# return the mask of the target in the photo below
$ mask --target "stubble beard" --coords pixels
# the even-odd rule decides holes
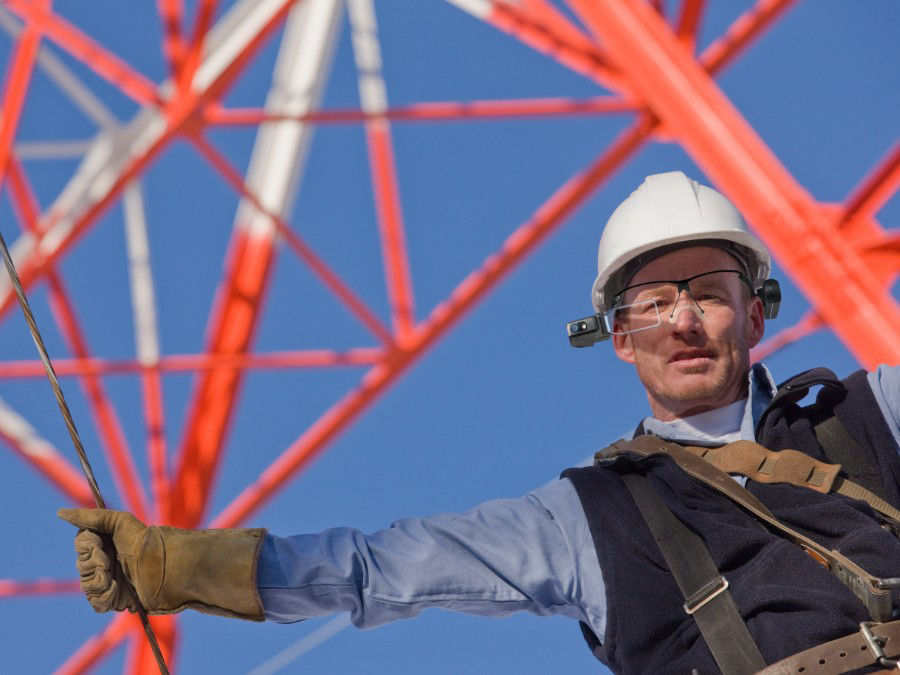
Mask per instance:
[[[666,371],[672,364],[662,364],[658,369],[640,359],[636,363],[637,373],[646,390],[655,414],[659,406],[672,413],[685,412],[690,415],[692,407],[716,408],[728,404],[743,397],[737,389],[735,373],[739,371],[744,372],[749,368],[749,359],[739,359],[728,358],[724,361],[721,352],[708,367],[699,367],[679,372],[675,384],[671,384],[672,379]]]

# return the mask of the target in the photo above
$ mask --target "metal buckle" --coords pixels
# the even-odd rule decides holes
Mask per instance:
[[[707,584],[687,599],[683,606],[684,611],[690,616],[728,588],[729,584],[725,577],[721,576]]]
[[[870,627],[877,624],[874,622],[862,622],[860,625],[860,631],[865,639],[876,660],[877,664],[885,668],[900,670],[900,659],[893,659],[886,656],[883,650],[885,639],[874,634]]]

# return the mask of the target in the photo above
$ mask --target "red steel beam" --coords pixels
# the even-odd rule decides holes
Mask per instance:
[[[723,188],[758,231],[770,249],[789,271],[812,305],[860,361],[868,368],[900,360],[900,308],[866,267],[864,261],[848,242],[824,222],[817,203],[801,188],[657,14],[641,2],[631,0],[569,0],[573,7],[619,58],[621,68],[656,115],[667,125],[712,180]],[[857,329],[862,325],[869,327],[864,332]]]
[[[5,6],[20,16],[26,23],[28,27],[34,26],[59,46],[115,87],[142,105],[158,104],[162,102],[153,83],[126,63],[97,43],[74,26],[44,7],[46,2],[34,3],[23,0],[5,0]]]
[[[31,439],[28,443],[0,427],[0,437],[13,451],[37,470],[53,485],[76,504],[85,507],[91,507],[95,505],[93,495],[81,472],[72,465],[54,448],[40,439]],[[45,376],[42,370],[41,376]]]
[[[203,515],[222,451],[222,442],[240,381],[241,369],[223,370],[209,371],[197,387],[179,458],[171,507],[171,520],[185,526],[195,526]],[[214,318],[207,352],[214,354],[237,355],[248,349],[256,323],[257,312],[266,281],[272,254],[272,242],[270,236],[253,239],[246,229],[236,229],[233,236],[225,287],[212,314]],[[285,223],[279,215],[266,208],[247,187],[239,173],[203,138],[198,135],[192,138],[195,145],[233,188],[276,225],[277,230],[328,287],[368,326],[389,345],[394,339],[368,309]]]
[[[28,22],[20,35],[6,77],[2,108],[3,113],[0,122],[0,185],[3,182],[11,156],[13,145],[21,114],[28,85],[33,69],[41,37],[41,33],[37,27]],[[46,5],[46,0],[40,4]]]
[[[31,581],[0,580],[0,597],[14,597],[40,595],[76,594],[81,592],[81,586],[79,580],[65,580],[40,579]]]
[[[377,317],[337,274],[289,227],[282,217],[267,208],[253,191],[248,188],[239,172],[202,136],[196,135],[190,138],[201,153],[239,195],[247,200],[259,211],[268,217],[274,224],[279,233],[302,261],[309,267],[314,274],[383,344],[390,346],[394,340],[392,335]]]
[[[113,476],[118,492],[124,499],[125,504],[140,518],[146,520],[148,516],[147,500],[129,450],[117,415],[100,379],[95,374],[86,374],[80,382],[87,397],[93,418],[100,433],[104,451],[110,466],[114,469]],[[62,281],[54,268],[48,273],[49,303],[57,325],[61,333],[78,359],[89,359],[90,355],[84,335],[78,324],[77,318]],[[38,205],[20,163],[12,155],[8,167],[13,204],[26,230],[36,236],[41,236],[38,223]]]
[[[113,479],[128,509],[144,522],[150,520],[147,498],[122,430],[118,417],[101,381],[96,375],[86,374],[80,380],[103,443],[103,447],[112,471]],[[91,359],[90,352],[62,283],[55,271],[48,276],[50,305],[62,333],[74,354],[80,359]]]
[[[696,44],[697,34],[702,16],[705,8],[706,0],[683,0],[679,13],[676,25],[676,33],[685,45],[687,49],[693,52]]]
[[[157,0],[157,5],[163,28],[163,54],[169,65],[170,78],[175,81],[180,70],[180,63],[184,57],[185,45],[182,37],[181,26],[184,10],[182,0]]]
[[[241,380],[241,370],[237,368],[219,368],[205,372],[195,387],[184,433],[173,486],[168,522],[185,527],[195,527],[202,516],[221,455],[222,445]],[[231,355],[243,353],[249,349],[274,252],[271,236],[253,236],[247,229],[235,228],[227,256],[225,287],[220,289],[211,317],[207,347],[208,353]]]
[[[506,100],[490,100],[463,102],[424,102],[388,108],[377,115],[358,109],[325,109],[299,115],[270,113],[261,108],[226,109],[209,106],[204,111],[204,123],[214,126],[253,126],[270,121],[292,121],[321,124],[345,124],[362,123],[376,116],[393,121],[454,121],[491,118],[508,118],[585,116],[601,114],[617,114],[638,112],[637,106],[616,96],[599,96],[586,99],[553,98]]]
[[[394,333],[398,342],[404,344],[409,340],[415,320],[412,283],[406,246],[402,208],[389,121],[381,114],[388,106],[388,96],[382,73],[382,60],[373,0],[366,0],[347,5],[356,68],[360,103],[363,111],[371,116],[365,121],[365,132],[377,222],[379,230],[386,286]]]
[[[225,355],[221,354],[176,354],[161,357],[157,367],[159,371],[172,373],[201,371],[220,368],[265,369],[345,367],[350,366],[370,365],[384,359],[384,349],[367,347],[341,351],[327,349],[286,351],[266,353]],[[99,375],[136,374],[141,372],[147,367],[138,360],[108,360],[93,358],[89,359],[54,359],[54,369],[60,377],[93,374]],[[39,378],[46,376],[41,361],[0,361],[0,379]]]
[[[141,625],[135,625],[129,643],[128,653],[124,670],[133,674],[152,675],[159,675],[159,667]],[[150,623],[152,627],[165,662],[171,671],[174,667],[174,658],[178,640],[176,617],[171,615],[150,617]]]
[[[255,51],[281,22],[295,0],[284,0],[279,10],[271,15],[267,23],[263,25],[252,41],[246,45],[240,55],[210,83],[206,90],[187,97],[179,97],[167,103],[163,110],[168,122],[166,129],[151,143],[134,157],[105,188],[85,211],[76,219],[52,254],[46,255],[40,252],[40,245],[33,247],[28,257],[19,262],[19,275],[23,285],[26,289],[74,244],[119,195],[126,185],[155,158],[162,149],[193,120],[201,107],[218,95],[222,95]],[[0,316],[15,302],[11,288],[4,297],[0,297]],[[50,219],[58,217],[51,213]]]
[[[135,615],[123,612],[114,616],[110,622],[102,632],[89,638],[80,648],[55,671],[55,675],[79,675],[88,671],[95,666],[133,632],[135,624],[140,625]]]
[[[491,10],[484,20],[500,30],[510,35],[539,52],[550,56],[579,74],[585,75],[607,89],[620,92],[623,96],[628,94],[625,85],[614,66],[608,60],[603,50],[563,17],[556,21],[552,29],[541,17],[536,17],[528,11],[509,3],[493,1]]]
[[[167,462],[162,385],[159,368],[155,366],[143,366],[141,373],[142,398],[144,403],[144,412],[147,434],[147,447],[150,471],[151,489],[154,510],[152,522],[164,522],[165,515],[169,512],[170,479]]]
[[[390,130],[387,120],[379,119],[366,123],[366,133],[371,173],[381,240],[394,332],[399,343],[405,343],[410,337],[414,326],[413,292],[406,247],[403,219]]]
[[[731,62],[734,58],[783,14],[797,0],[759,0],[752,8],[741,15],[731,24],[722,37],[710,44],[704,51],[699,60],[710,73],[716,73]]]
[[[898,141],[885,157],[860,183],[852,192],[845,202],[839,226],[844,227],[849,225],[852,221],[873,218],[884,204],[895,194],[900,186],[900,141]]]
[[[760,343],[750,351],[751,362],[758,362],[764,360],[776,352],[821,328],[825,325],[821,317],[813,310],[808,310],[796,324],[782,330]]]
[[[189,91],[202,57],[203,47],[218,4],[217,0],[202,0],[198,6],[193,33],[191,41],[183,55],[177,75],[176,84],[177,89],[183,93]]]
[[[413,341],[403,349],[390,353],[385,360],[371,369],[363,379],[360,387],[343,397],[274,461],[253,484],[249,486],[212,521],[210,527],[234,527],[242,522],[287,483],[293,475],[313,459],[417,359],[486,295],[645,142],[654,129],[654,119],[643,114],[634,125],[623,133],[589,168],[575,176],[558,189],[534,214],[531,219],[517,228],[507,239],[498,252],[486,259],[482,266],[463,280],[445,302],[434,308],[427,320],[417,326]]]

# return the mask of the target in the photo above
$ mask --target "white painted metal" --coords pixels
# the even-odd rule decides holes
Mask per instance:
[[[7,403],[0,399],[0,434],[11,439],[22,452],[29,456],[46,460],[52,459],[60,461],[64,461],[53,445],[41,437],[28,421],[10,407]]]
[[[123,197],[126,239],[128,255],[137,357],[141,364],[147,366],[157,365],[159,359],[159,344],[149,245],[147,234],[145,213],[141,188],[139,183],[133,182],[125,189]]]
[[[66,94],[75,106],[79,109],[101,129],[119,125],[118,121],[114,116],[100,101],[72,72],[67,66],[48,49],[43,45],[39,47],[36,59],[38,65],[56,85],[62,93]],[[22,30],[21,22],[0,5],[0,26],[10,37],[18,37]],[[21,156],[21,151],[17,144],[17,149]]]
[[[355,61],[358,72],[358,83],[361,105],[364,112],[371,114],[382,114],[387,108],[387,97],[386,88],[382,74],[382,63],[380,47],[377,32],[377,24],[372,0],[347,0],[348,11],[352,32],[352,40]]]
[[[155,106],[147,106],[139,111],[132,120],[119,129],[105,129],[98,134],[78,169],[53,204],[42,217],[42,221],[49,224],[48,230],[38,243],[31,235],[22,234],[10,248],[14,263],[20,268],[23,261],[40,255],[46,257],[52,256],[72,238],[75,225],[90,209],[109,196],[110,191],[135,159],[160,140],[167,129],[166,120]],[[194,89],[201,91],[215,81],[257,34],[290,0],[241,0],[213,27],[205,44],[204,58],[194,80]],[[9,279],[0,277],[0,304],[8,302],[13,294]],[[165,82],[158,88],[163,97],[171,90],[172,82]]]
[[[492,4],[491,0],[446,0],[452,4],[480,19],[486,19],[492,10]]]
[[[316,109],[320,103],[332,59],[343,6],[342,0],[306,0],[290,10],[265,107],[266,112],[274,114],[302,115]],[[260,126],[246,178],[247,186],[270,212],[285,216],[292,208],[314,129],[312,125],[293,121],[267,122]],[[275,237],[275,228],[269,217],[261,213],[247,200],[242,200],[236,213],[235,227],[243,229],[252,237]]]

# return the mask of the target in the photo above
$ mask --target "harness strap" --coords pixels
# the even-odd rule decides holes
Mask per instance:
[[[886,668],[898,669],[896,658],[900,655],[900,620],[879,624],[863,623],[859,632],[814,647],[777,662],[760,671],[758,675],[794,675],[804,673],[820,675],[834,675],[876,664]]]
[[[867,609],[874,620],[885,621],[892,613],[891,589],[881,588],[882,580],[869,574],[855,563],[835,550],[829,550],[813,540],[781,523],[755,496],[737,483],[731,476],[680,445],[662,440],[654,436],[644,435],[630,441],[619,441],[597,454],[599,459],[614,456],[623,452],[633,452],[642,456],[664,454],[669,456],[689,475],[718,491],[761,520],[803,549],[823,565],[844,584],[850,588]]]
[[[875,510],[894,521],[900,521],[900,509],[895,508],[879,496],[863,486],[838,475],[843,465],[820,462],[806,454],[795,450],[772,451],[753,441],[740,440],[724,446],[711,448],[707,447],[685,446],[687,450],[701,457],[726,473],[736,473],[762,483],[787,483],[824,493],[833,492],[866,502]]]
[[[765,667],[766,663],[745,624],[728,589],[728,582],[719,572],[703,540],[674,516],[649,483],[646,476],[625,473],[622,478],[652,534],[685,600],[684,607],[686,613],[692,615],[707,645],[721,672],[738,675],[750,675]]]
[[[826,456],[833,462],[842,465],[845,473],[853,482],[861,485],[868,490],[882,498],[886,496],[872,462],[854,438],[834,414],[814,426],[813,431]]]

